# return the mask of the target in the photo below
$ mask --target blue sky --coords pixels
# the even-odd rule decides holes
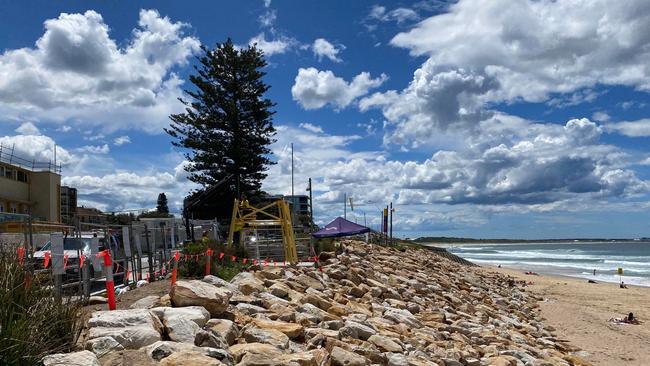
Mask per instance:
[[[396,208],[395,229],[402,237],[419,235],[530,238],[649,236],[650,153],[647,143],[650,136],[650,6],[643,1],[610,2],[600,1],[553,2],[524,0],[379,2],[375,1],[333,2],[275,0],[236,2],[145,2],[41,1],[25,3],[0,1],[0,142],[29,158],[50,160],[56,143],[59,162],[64,164],[63,183],[78,187],[81,203],[110,211],[154,207],[158,192],[167,192],[173,209],[179,209],[184,195],[196,187],[186,180],[184,152],[172,147],[162,128],[169,124],[168,115],[182,110],[176,98],[182,95],[201,43],[210,47],[230,36],[237,45],[256,43],[264,50],[269,64],[265,81],[272,86],[267,96],[277,103],[274,122],[279,131],[272,149],[278,164],[272,167],[263,188],[271,193],[290,193],[290,143],[295,143],[297,193],[304,190],[308,176],[314,179],[316,220],[322,224],[342,213],[343,194],[353,197],[355,208],[352,217],[376,226],[379,222],[379,209],[392,200]]]

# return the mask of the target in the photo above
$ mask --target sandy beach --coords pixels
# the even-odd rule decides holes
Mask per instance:
[[[630,366],[643,366],[650,365],[650,297],[650,288],[632,286],[628,289],[620,289],[618,284],[604,283],[591,284],[585,279],[579,279],[541,275],[537,276],[525,275],[523,271],[485,266],[486,271],[498,272],[535,283],[525,289],[543,298],[540,303],[541,313],[547,324],[556,328],[558,337],[568,340],[573,345],[583,350],[579,355],[596,365],[611,366],[623,365]],[[632,311],[644,324],[638,325],[619,325],[608,322],[611,317],[621,317]]]

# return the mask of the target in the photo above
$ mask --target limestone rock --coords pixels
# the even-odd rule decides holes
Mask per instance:
[[[243,329],[242,334],[245,340],[250,343],[264,343],[269,344],[281,349],[287,349],[289,345],[289,337],[283,333],[277,330],[273,329],[261,329],[254,326],[248,326]]]
[[[88,350],[93,352],[97,357],[101,357],[106,354],[113,351],[117,351],[124,350],[124,347],[113,338],[108,336],[98,337],[87,341],[85,347]]]
[[[240,272],[229,282],[236,286],[243,294],[248,295],[254,293],[258,293],[266,291],[266,289],[263,282],[255,277],[253,273],[249,272]]]
[[[46,356],[42,359],[43,366],[101,366],[95,354],[89,351],[85,350],[78,352],[63,354],[54,354]]]
[[[174,341],[194,344],[196,334],[206,323],[210,319],[210,314],[204,307],[198,306],[190,306],[179,308],[162,307],[150,309],[162,322],[168,336],[170,340]]]
[[[187,281],[178,281],[171,291],[170,295],[172,303],[175,307],[194,306],[201,306],[208,310],[211,316],[215,317],[221,314],[227,309],[232,292],[224,288],[211,285],[209,283],[197,280],[191,280]]]
[[[220,336],[230,345],[234,343],[236,338],[239,336],[239,330],[234,322],[226,319],[210,319],[206,324],[205,328],[215,333]]]
[[[227,351],[208,347],[199,347],[185,343],[166,341],[160,341],[148,346],[143,349],[152,360],[159,362],[175,353],[196,353],[204,355],[217,360],[227,365],[233,365],[233,358]]]
[[[228,351],[233,357],[235,362],[239,363],[245,354],[253,354],[260,355],[267,358],[272,359],[282,354],[282,351],[276,347],[269,344],[259,343],[244,343],[231,346]]]
[[[129,308],[132,309],[150,309],[154,307],[159,306],[160,301],[160,297],[154,295],[150,295],[140,299],[134,302]]]
[[[218,287],[222,287],[227,289],[231,291],[234,295],[235,294],[241,293],[240,292],[237,286],[223,279],[213,275],[206,275],[202,280],[202,281]]]
[[[368,364],[367,360],[362,356],[352,352],[345,350],[340,347],[334,347],[330,353],[332,366],[364,366]]]
[[[102,337],[111,337],[123,347],[127,349],[137,349],[155,342],[161,340],[161,335],[162,325],[160,321],[151,311],[144,309],[133,309],[131,310],[99,311],[92,314],[87,324],[89,328],[88,335],[89,340]]]
[[[253,324],[259,328],[264,329],[270,329],[279,331],[283,333],[291,339],[299,337],[303,334],[304,327],[298,324],[277,321],[273,321],[261,319],[254,319]]]
[[[368,337],[368,341],[376,346],[381,350],[385,352],[402,352],[403,350],[401,346],[397,343],[391,339],[385,336],[375,334]]]
[[[162,360],[159,364],[161,366],[223,366],[224,364],[218,360],[214,358],[210,357],[198,352],[186,351],[181,351],[172,354]]]

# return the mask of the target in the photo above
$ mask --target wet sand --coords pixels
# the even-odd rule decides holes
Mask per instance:
[[[578,279],[545,275],[524,275],[523,271],[485,266],[485,270],[503,273],[527,281],[534,281],[533,285],[524,288],[545,299],[540,302],[541,313],[547,324],[554,327],[559,338],[569,340],[571,344],[583,350],[578,355],[596,365],[611,366],[646,366],[650,364],[650,288],[629,286],[629,289],[620,289],[618,284],[604,283],[590,284],[587,279]],[[607,321],[614,317],[622,317],[631,311],[644,323],[640,325],[616,324]]]

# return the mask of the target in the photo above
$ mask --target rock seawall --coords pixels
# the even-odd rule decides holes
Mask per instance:
[[[413,366],[429,365],[460,366],[496,365],[503,366],[589,365],[571,353],[574,349],[554,336],[552,329],[544,325],[538,315],[537,299],[516,286],[510,278],[453,262],[426,249],[408,249],[403,251],[344,240],[346,250],[344,254],[323,253],[321,267],[267,267],[257,271],[239,274],[230,283],[209,275],[202,280],[179,281],[171,297],[171,307],[159,306],[167,301],[143,301],[141,307],[158,306],[153,308],[94,313],[87,325],[88,331],[83,346],[87,351],[63,355],[48,356],[43,362],[47,365],[65,359],[73,365],[230,365],[353,366],[360,365]]]

